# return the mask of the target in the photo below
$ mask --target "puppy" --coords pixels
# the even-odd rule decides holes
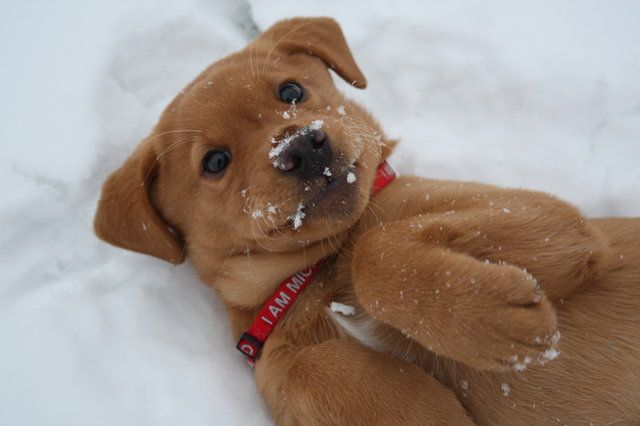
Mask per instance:
[[[226,306],[237,339],[254,323],[261,308],[286,277],[313,277],[305,290],[279,303],[290,309],[273,313],[281,319],[263,346],[244,335],[255,364],[255,381],[278,424],[419,424],[639,424],[640,414],[640,219],[585,219],[574,207],[544,193],[402,176],[372,196],[377,172],[394,145],[365,110],[336,91],[329,69],[357,88],[367,86],[337,23],[330,18],[300,18],[279,22],[243,49],[209,66],[169,104],[152,133],[105,183],[95,219],[96,234],[109,243],[178,264],[189,258],[204,283],[213,287]]]

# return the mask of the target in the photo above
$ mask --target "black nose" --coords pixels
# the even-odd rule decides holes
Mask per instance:
[[[274,164],[277,168],[289,175],[304,179],[322,176],[329,165],[332,155],[328,136],[320,130],[312,129],[307,127],[301,129],[281,142],[285,144],[284,149],[278,154]]]

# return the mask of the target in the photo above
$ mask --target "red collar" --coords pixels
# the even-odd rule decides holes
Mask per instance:
[[[284,280],[259,311],[255,319],[249,328],[241,337],[236,346],[238,350],[245,354],[250,365],[254,365],[256,359],[260,356],[261,350],[267,339],[278,323],[312,279],[325,262],[324,258],[305,270],[298,272]],[[378,167],[371,192],[372,196],[376,195],[395,179],[396,175],[392,168],[384,160]]]

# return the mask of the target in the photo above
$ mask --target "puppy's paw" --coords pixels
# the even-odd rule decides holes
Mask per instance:
[[[530,365],[540,365],[552,360],[558,356],[557,345],[560,339],[555,311],[546,296],[539,288],[535,279],[525,271],[510,265],[487,265],[491,270],[483,277],[490,282],[479,283],[478,296],[483,299],[483,305],[478,307],[476,319],[477,323],[478,353],[477,367],[484,369],[507,369],[512,368],[520,372]]]

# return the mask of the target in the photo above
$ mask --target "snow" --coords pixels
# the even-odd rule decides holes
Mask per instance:
[[[331,311],[336,313],[340,313],[344,315],[353,315],[355,312],[355,308],[349,305],[344,304],[339,302],[331,302],[330,305],[330,309]]]
[[[313,130],[317,130],[321,129],[324,123],[322,120],[314,120],[308,126],[304,127],[293,133],[281,139],[272,139],[271,143],[277,146],[271,149],[268,155],[270,159],[277,157],[286,149],[297,136],[306,134]],[[277,160],[274,164],[277,168]]]
[[[180,2],[142,0],[135,2],[99,0],[81,3],[62,0],[55,2],[7,2],[0,17],[0,100],[0,165],[0,269],[3,275],[0,290],[0,424],[22,425],[57,424],[74,425],[271,424],[270,417],[254,386],[253,374],[235,348],[223,306],[200,282],[190,265],[175,267],[158,260],[110,247],[93,237],[91,223],[101,183],[129,154],[150,129],[169,100],[210,62],[243,46],[259,30],[288,15],[330,15],[339,19],[369,86],[362,92],[336,78],[338,86],[369,109],[391,136],[403,140],[390,160],[397,171],[438,178],[472,180],[508,186],[542,189],[573,202],[589,215],[640,215],[640,84],[639,3],[621,0],[615,3],[547,0],[532,3],[403,1],[370,6],[365,2],[189,0]]]
[[[324,123],[324,121],[318,119],[318,120],[311,121],[313,122],[309,125],[309,129],[314,130],[319,130],[323,127]]]
[[[556,359],[559,355],[559,351],[553,348],[549,349],[548,349],[543,353],[543,357],[546,361],[550,361]]]
[[[524,363],[515,363],[513,367],[515,371],[520,372],[521,372],[527,369],[527,365]]]
[[[347,175],[346,179],[349,184],[354,183],[356,181],[356,177],[354,173],[350,172]]]
[[[291,218],[293,221],[293,228],[295,229],[299,229],[302,225],[303,224],[302,220],[306,215],[303,210],[305,206],[301,203],[300,203],[297,208],[296,212],[295,213]]]
[[[508,397],[510,394],[511,390],[509,384],[505,383],[502,383],[501,385],[502,395],[506,397]]]
[[[270,159],[277,157],[288,147],[298,133],[294,133],[281,139],[271,139],[271,143],[277,146],[271,149],[268,155]],[[274,165],[276,164],[274,161]]]

